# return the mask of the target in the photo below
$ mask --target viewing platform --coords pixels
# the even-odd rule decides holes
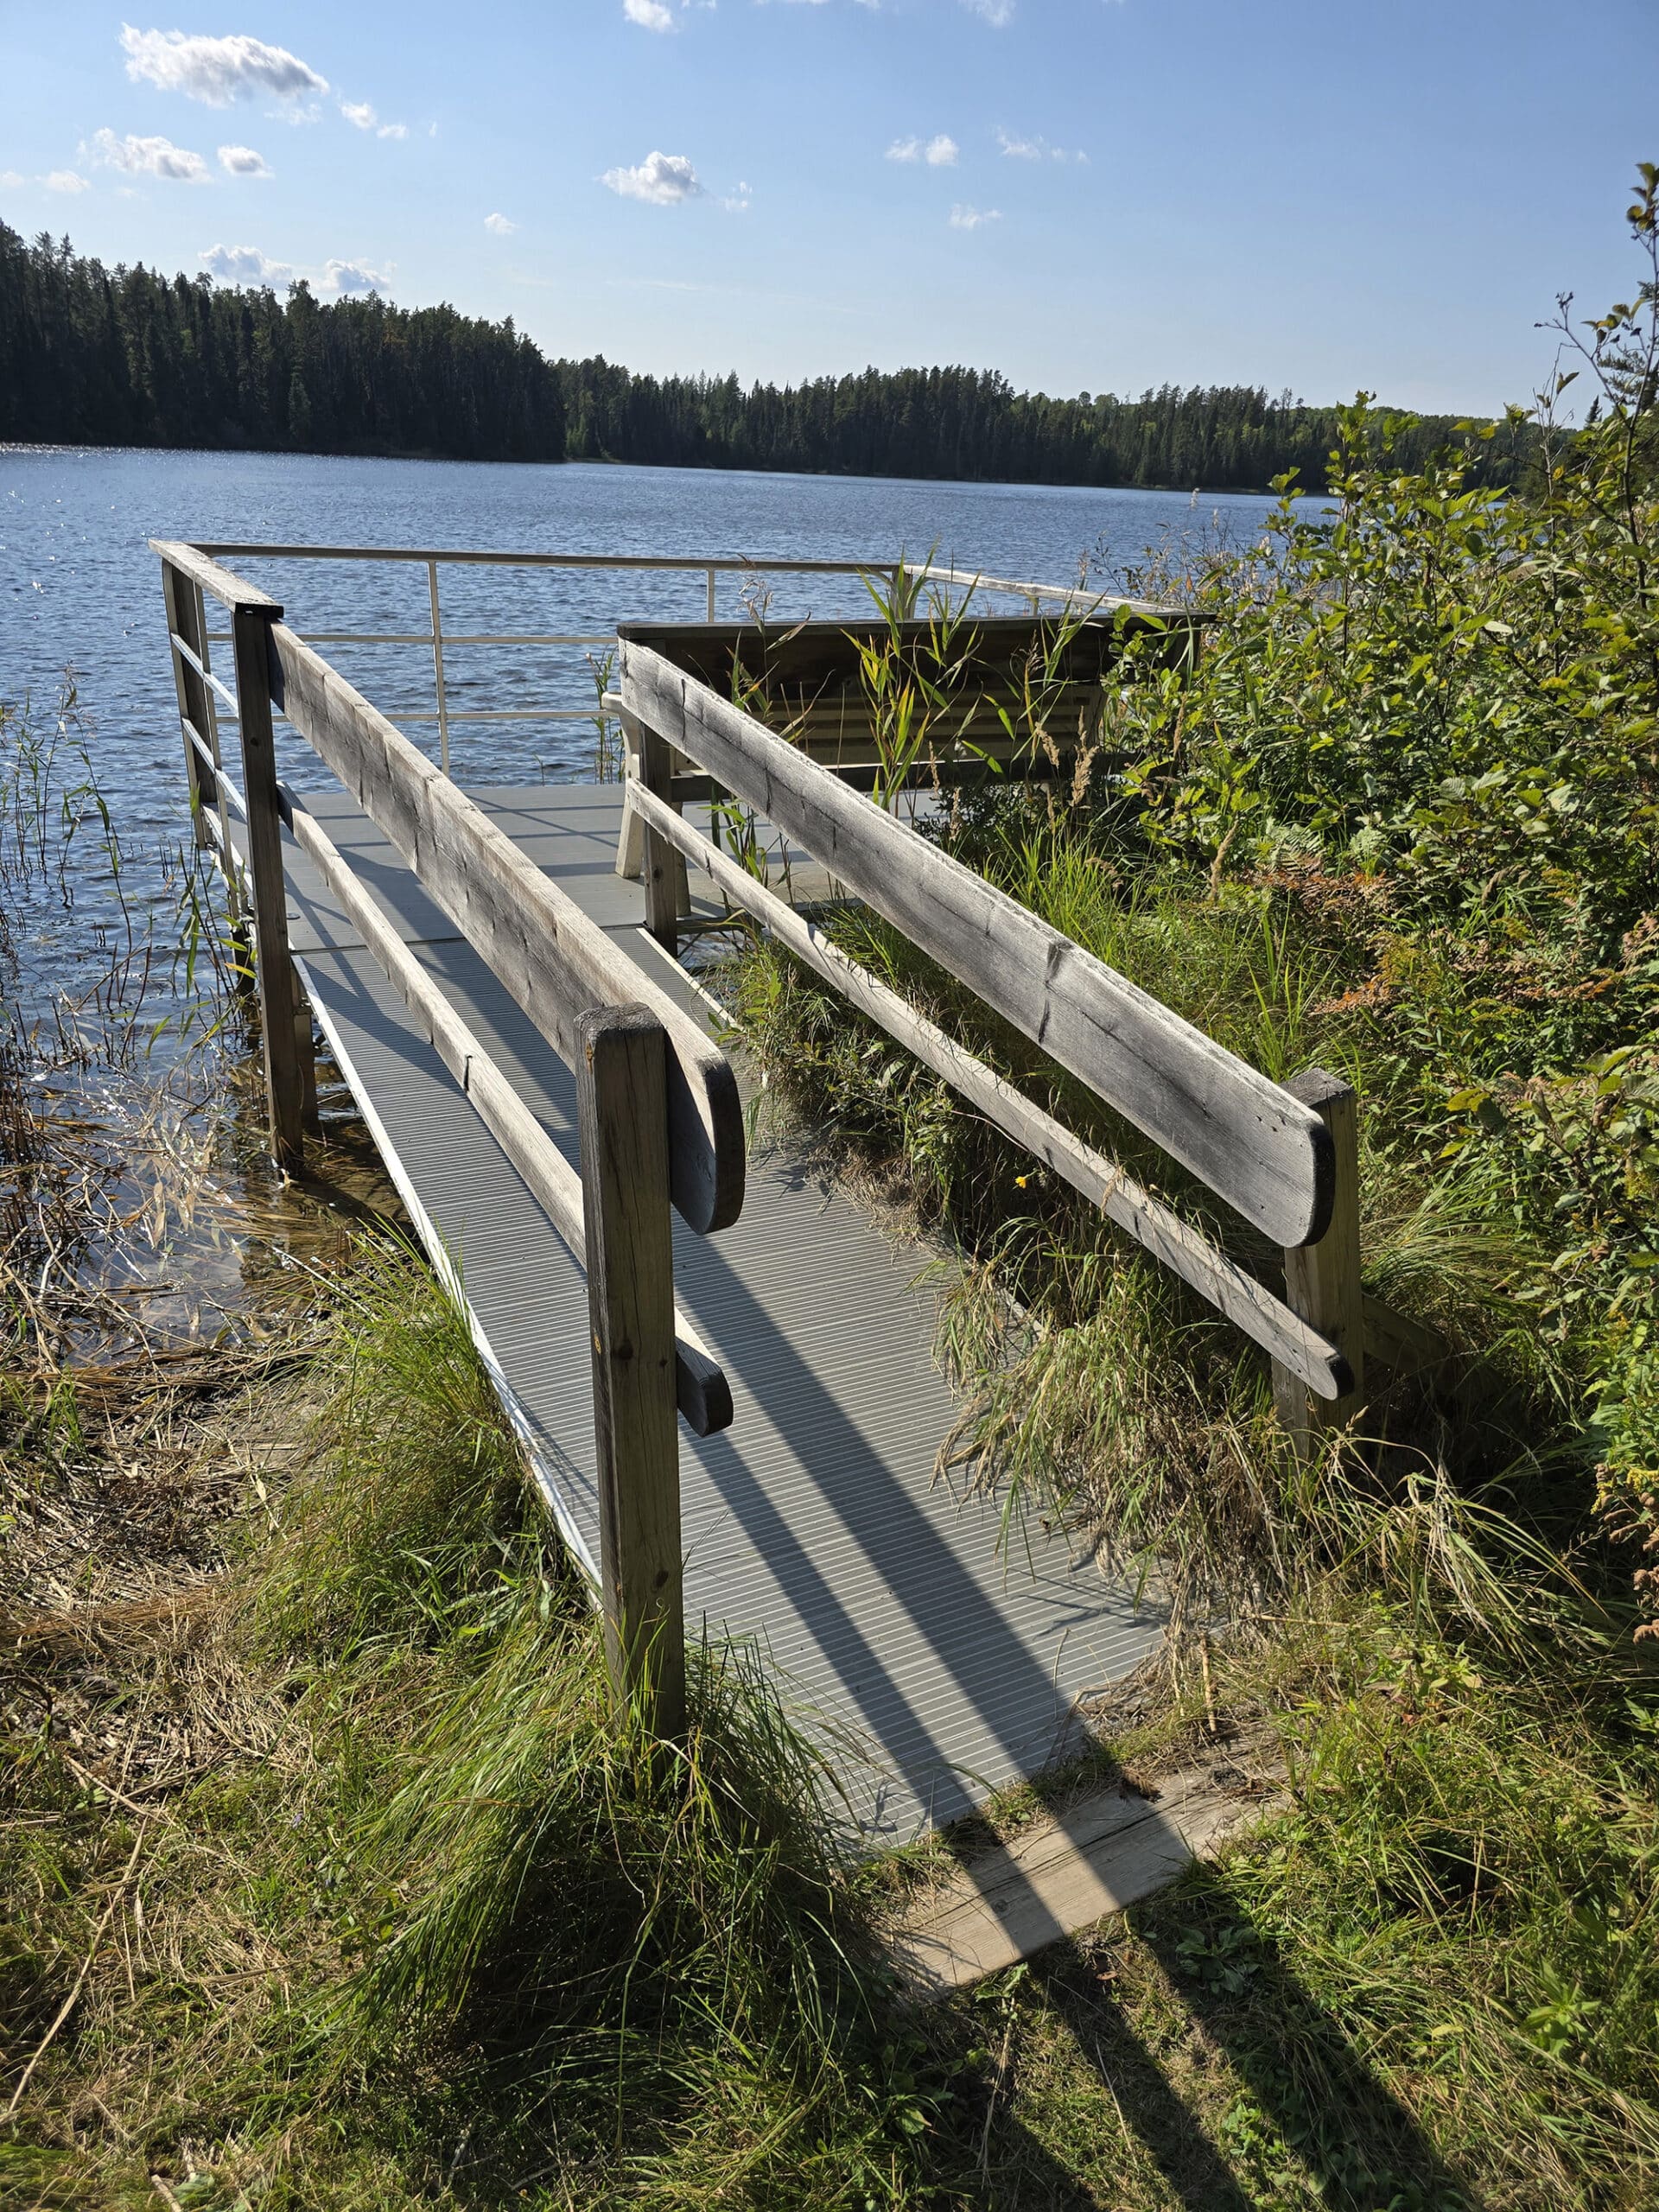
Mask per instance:
[[[454,1287],[565,1542],[603,1606],[618,1694],[645,1698],[664,1734],[683,1726],[686,1638],[750,1647],[833,1773],[849,1823],[872,1846],[948,1822],[1083,1747],[1088,1707],[1154,1651],[1166,1624],[1154,1592],[1107,1573],[1061,1515],[957,1486],[938,1471],[960,1411],[932,1354],[948,1254],[885,1223],[830,1180],[805,1141],[755,1110],[755,1085],[681,938],[738,923],[760,927],[1271,1353],[1281,1414],[1306,1434],[1352,1399],[1371,1314],[1359,1310],[1352,1093],[1318,1072],[1280,1088],[920,836],[912,810],[983,773],[1062,779],[1090,745],[1124,636],[1140,628],[1157,657],[1190,651],[1193,626],[1054,587],[995,584],[1029,602],[1021,616],[976,618],[951,667],[963,696],[947,747],[896,760],[859,690],[865,650],[921,656],[948,598],[920,617],[901,569],[882,622],[621,624],[613,637],[467,635],[464,645],[606,645],[611,685],[594,709],[508,707],[503,719],[584,715],[616,732],[614,781],[459,785],[448,772],[452,722],[490,717],[447,694],[439,563],[706,569],[711,618],[719,573],[757,564],[159,543],[197,836],[216,848],[257,944],[273,1150],[297,1166],[314,1108],[313,1020],[350,1087],[434,1265]],[[862,900],[1092,1089],[1286,1252],[1283,1297],[842,951],[811,919],[823,894]],[[431,632],[380,641],[430,646],[438,728],[435,763],[283,620],[283,607],[214,557],[260,550],[283,557],[419,563],[430,578]],[[332,772],[331,789],[291,790],[277,775],[276,717]],[[209,604],[230,609],[235,690],[212,668]],[[1048,735],[1021,736],[1013,714],[1040,662]],[[219,716],[238,719],[243,785],[220,750]],[[980,581],[931,571],[935,588],[961,595]],[[849,563],[775,563],[776,568],[863,575]]]

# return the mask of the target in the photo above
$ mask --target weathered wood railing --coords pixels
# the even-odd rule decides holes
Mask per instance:
[[[1363,1401],[1367,1350],[1390,1364],[1405,1364],[1427,1350],[1427,1332],[1362,1294],[1356,1102],[1351,1085],[1318,1069],[1278,1086],[899,821],[655,648],[623,633],[616,702],[627,728],[632,805],[642,823],[648,926],[671,949],[677,935],[676,869],[689,861],[709,874],[721,892],[1058,1175],[1268,1352],[1281,1415],[1305,1452],[1322,1429],[1350,1421]],[[684,756],[974,992],[1281,1249],[1286,1272],[1283,1297],[921,1014],[681,817],[687,779],[669,773],[674,755]]]
[[[683,1714],[683,1654],[676,1410],[702,1435],[731,1421],[728,1383],[673,1301],[669,1207],[704,1234],[730,1223],[742,1204],[743,1119],[732,1067],[700,1027],[378,710],[283,622],[283,606],[197,548],[157,541],[197,837],[217,847],[256,954],[273,1151],[296,1169],[316,1104],[309,1028],[288,941],[282,832],[306,854],[488,1129],[588,1273],[601,1529],[601,1592],[619,1693],[646,1700],[658,1727],[671,1732]],[[630,814],[642,830],[647,927],[677,950],[685,862],[711,875],[718,889],[1268,1351],[1281,1414],[1304,1450],[1362,1405],[1367,1353],[1396,1368],[1435,1353],[1427,1332],[1362,1293],[1356,1102],[1349,1085],[1315,1069],[1281,1088],[859,793],[860,767],[817,762],[644,641],[622,633],[614,700],[627,736]],[[889,988],[681,816],[695,779],[672,772],[677,754],[809,855],[1283,1250],[1282,1296]],[[278,710],[338,778],[576,1076],[581,1169],[573,1168],[394,929],[324,828],[277,780],[271,730]],[[233,692],[209,666],[206,601],[228,609],[237,680]],[[221,758],[220,711],[238,720],[241,788]]]
[[[228,878],[250,895],[273,1150],[284,1166],[298,1168],[315,1096],[309,1039],[289,943],[281,835],[285,826],[313,861],[508,1157],[585,1268],[589,1294],[601,1535],[601,1592],[618,1694],[643,1702],[659,1732],[675,1733],[683,1721],[684,1676],[677,1413],[704,1435],[730,1424],[727,1379],[675,1307],[671,1258],[670,1205],[697,1231],[713,1232],[736,1218],[743,1198],[746,1136],[731,1065],[685,1011],[624,955],[450,780],[283,622],[282,605],[189,545],[156,541],[197,836],[218,847]],[[398,937],[336,846],[276,779],[272,730],[276,709],[333,771],[576,1076],[581,1173],[569,1163]],[[235,691],[212,671],[204,655],[206,598],[229,609],[235,653]],[[238,791],[223,766],[215,703],[237,719],[244,779]]]

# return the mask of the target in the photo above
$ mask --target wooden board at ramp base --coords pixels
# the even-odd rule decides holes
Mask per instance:
[[[1039,1820],[1010,1843],[976,1853],[950,1879],[916,1897],[889,1930],[890,1948],[901,1976],[916,1995],[931,2001],[979,1980],[1151,1896],[1272,1808],[1273,1795],[1258,1788],[1242,1795],[1236,1773],[1222,1781],[1206,1768],[1166,1778],[1151,1797],[1122,1784],[1083,1796],[1061,1814]]]
[[[918,1280],[937,1255],[892,1238],[786,1141],[753,1148],[743,1211],[728,1229],[703,1238],[675,1226],[675,1287],[682,1308],[732,1382],[735,1420],[723,1435],[680,1439],[689,1629],[751,1645],[844,1789],[850,1821],[866,1843],[897,1841],[962,1815],[1079,1746],[1078,1704],[1135,1669],[1162,1635],[1162,1611],[1074,1554],[1065,1535],[1035,1524],[1000,1548],[997,1501],[960,1497],[932,1478],[957,1408],[931,1355],[938,1293]],[[585,1284],[579,1268],[292,841],[285,843],[295,950],[321,1027],[425,1242],[458,1262],[472,1324],[568,1541],[591,1565],[599,1544]],[[353,801],[338,791],[306,801],[549,1136],[575,1160],[575,1084],[564,1065]],[[621,793],[615,785],[483,789],[471,796],[655,980],[713,1020],[702,995],[642,929],[643,890],[613,874]]]

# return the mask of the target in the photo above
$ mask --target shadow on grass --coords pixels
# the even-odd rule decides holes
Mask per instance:
[[[1074,2157],[1038,2137],[1017,2107],[995,2126],[986,2180],[990,2204],[1034,2212],[1143,2202],[1128,2185],[1118,2193],[1091,2177],[1107,2168],[1115,2133],[1128,2162],[1154,2164],[1167,2198],[1190,2212],[1247,2212],[1263,2204],[1325,2203],[1349,2212],[1478,2212],[1478,2200],[1446,2165],[1423,2130],[1357,2051],[1339,2018],[1303,1986],[1275,1946],[1228,1893],[1224,1878],[1211,1873],[1135,1916],[1135,1937],[1168,1974],[1178,2005],[1171,2041],[1187,2041],[1195,2067],[1218,2056],[1238,2087],[1202,2118],[1114,1993],[1114,1980],[1077,1942],[1054,1944],[1030,1961],[1031,1982],[1108,2094],[1091,2155]]]

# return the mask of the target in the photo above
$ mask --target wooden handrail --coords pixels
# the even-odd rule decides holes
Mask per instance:
[[[1282,1248],[1297,1248],[1321,1238],[1331,1218],[1335,1182],[1335,1147],[1319,1115],[980,876],[842,784],[834,775],[649,646],[621,639],[619,692],[642,729],[687,755],[835,876]]]
[[[582,1179],[534,1115],[518,1096],[480,1041],[408,948],[322,826],[284,786],[280,792],[283,821],[457,1083],[572,1255],[581,1262],[586,1249]],[[707,1436],[730,1427],[733,1402],[727,1377],[678,1306],[675,1312],[677,1408],[696,1435]]]
[[[780,943],[971,1102],[981,1113],[1078,1191],[1322,1399],[1338,1401],[1354,1389],[1354,1373],[1342,1350],[1108,1159],[1085,1144],[849,956],[753,875],[712,844],[652,791],[636,783],[631,798],[646,824],[708,874],[730,899],[755,916]]]
[[[576,1065],[578,1019],[593,1004],[646,1003],[670,1039],[669,1113],[674,1203],[691,1227],[705,1234],[730,1224],[741,1209],[746,1150],[741,1103],[731,1065],[692,1015],[642,975],[637,965],[410,741],[285,625],[269,626],[274,694],[290,721],[386,835],[439,907],[451,918],[568,1065]]]
[[[216,563],[194,546],[179,542],[150,540],[149,546],[165,563],[188,578],[198,588],[236,613],[257,613],[275,621],[283,612],[283,603]]]

